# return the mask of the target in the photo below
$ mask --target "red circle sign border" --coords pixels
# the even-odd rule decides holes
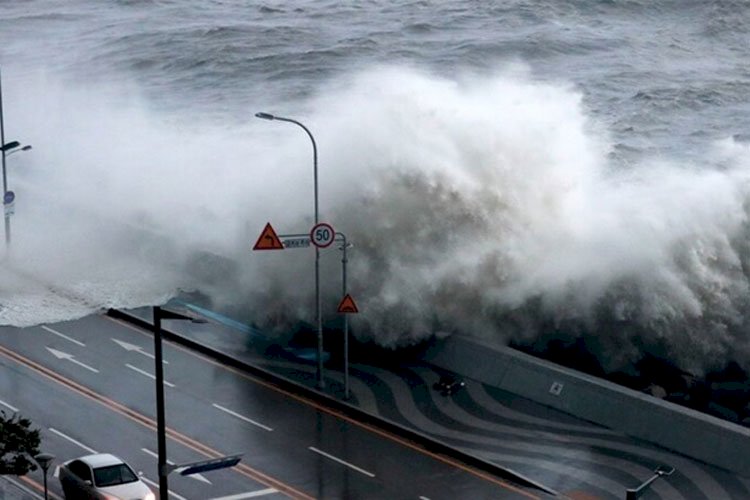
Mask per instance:
[[[319,248],[326,248],[332,245],[335,239],[335,232],[331,224],[325,223],[318,223],[311,229],[310,234],[310,239],[313,244],[314,245]],[[314,237],[315,230],[325,228],[329,229],[332,235],[329,242],[325,244],[318,244]]]

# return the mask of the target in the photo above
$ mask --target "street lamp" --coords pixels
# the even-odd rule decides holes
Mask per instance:
[[[49,499],[48,498],[47,474],[49,467],[51,463],[56,457],[54,455],[47,453],[38,453],[34,458],[41,468],[42,468],[43,472],[44,496],[45,500]]]
[[[317,371],[317,385],[319,389],[323,389],[326,385],[323,377],[323,339],[320,288],[320,274],[319,270],[320,254],[320,250],[317,245],[315,248],[315,289],[317,333],[317,358],[318,362]],[[318,186],[318,171],[317,148],[315,140],[309,129],[303,124],[296,120],[258,111],[255,116],[261,119],[282,121],[292,123],[302,128],[307,134],[312,142],[313,152],[314,197],[314,224],[317,225],[319,221]]]
[[[160,500],[168,500],[168,482],[167,477],[170,471],[167,464],[164,396],[164,388],[162,342],[162,330],[161,323],[163,319],[168,319],[189,320],[193,322],[202,322],[202,320],[181,314],[173,311],[165,310],[158,306],[153,306],[154,336],[155,378],[156,382],[157,416],[158,462],[159,490]]]
[[[10,198],[7,185],[6,156],[19,151],[28,151],[32,146],[22,146],[18,141],[14,141],[7,143],[5,142],[4,129],[2,97],[2,82],[0,73],[0,147],[2,159],[3,196],[4,217],[5,227],[5,234],[6,248],[10,245],[11,238],[10,227],[10,211],[8,206],[12,201],[12,194]]]
[[[6,152],[6,157],[18,152],[31,150],[33,146],[29,145],[25,145],[19,148],[17,147],[8,151],[6,148],[7,154]],[[13,141],[16,142],[18,141]]]

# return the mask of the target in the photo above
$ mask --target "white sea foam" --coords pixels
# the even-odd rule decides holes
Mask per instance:
[[[312,130],[318,142],[321,215],[354,242],[349,265],[350,288],[361,307],[354,331],[388,345],[406,344],[432,335],[463,331],[501,339],[530,337],[553,327],[583,331],[596,339],[606,363],[614,367],[653,345],[664,345],[680,364],[695,370],[748,349],[742,325],[747,313],[747,146],[728,139],[690,165],[658,157],[624,169],[609,162],[610,142],[605,127],[591,120],[579,93],[567,84],[540,83],[518,66],[482,75],[466,74],[447,79],[407,67],[377,67],[351,75],[339,75],[305,103],[259,103],[256,109],[297,117]],[[0,324],[26,324],[66,319],[107,307],[146,305],[183,289],[200,289],[213,297],[217,306],[247,307],[248,317],[269,328],[312,317],[312,252],[251,253],[250,247],[267,220],[281,233],[307,232],[312,224],[312,160],[310,140],[293,124],[255,120],[235,127],[167,119],[145,106],[131,86],[73,88],[45,77],[8,84],[9,107],[13,135],[34,144],[35,150],[9,158],[11,184],[18,194],[11,262],[14,273],[34,277],[34,286],[20,278],[8,279],[0,289]],[[338,251],[325,250],[322,263],[326,317],[331,317],[341,291]],[[197,255],[232,265],[229,273],[194,272]],[[73,290],[81,300],[60,303],[59,289]]]

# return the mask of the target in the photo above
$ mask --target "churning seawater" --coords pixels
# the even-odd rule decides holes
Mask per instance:
[[[32,143],[35,149],[8,157],[9,186],[17,193],[12,246],[4,257],[0,287],[0,324],[25,325],[80,316],[105,307],[130,307],[162,301],[178,290],[200,290],[215,306],[272,330],[312,317],[312,250],[254,254],[249,250],[267,220],[281,233],[308,232],[313,219],[312,152],[308,137],[294,125],[253,119],[254,112],[265,111],[296,118],[311,128],[319,149],[321,215],[354,243],[349,262],[349,285],[362,311],[353,326],[356,335],[388,345],[408,344],[430,336],[464,332],[502,341],[528,340],[551,330],[588,337],[606,369],[616,369],[656,349],[682,368],[698,372],[735,360],[750,366],[750,254],[748,216],[750,168],[750,5],[729,1],[373,1],[165,1],[3,0],[0,4],[0,55],[6,139]],[[332,317],[340,292],[339,251],[330,249],[322,256],[325,315]]]

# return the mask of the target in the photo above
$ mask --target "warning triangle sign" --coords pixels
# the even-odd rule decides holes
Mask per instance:
[[[338,307],[337,312],[342,313],[359,313],[358,308],[353,298],[347,293],[340,303]]]
[[[252,250],[283,250],[284,247],[279,237],[269,222],[265,227],[254,246]]]

